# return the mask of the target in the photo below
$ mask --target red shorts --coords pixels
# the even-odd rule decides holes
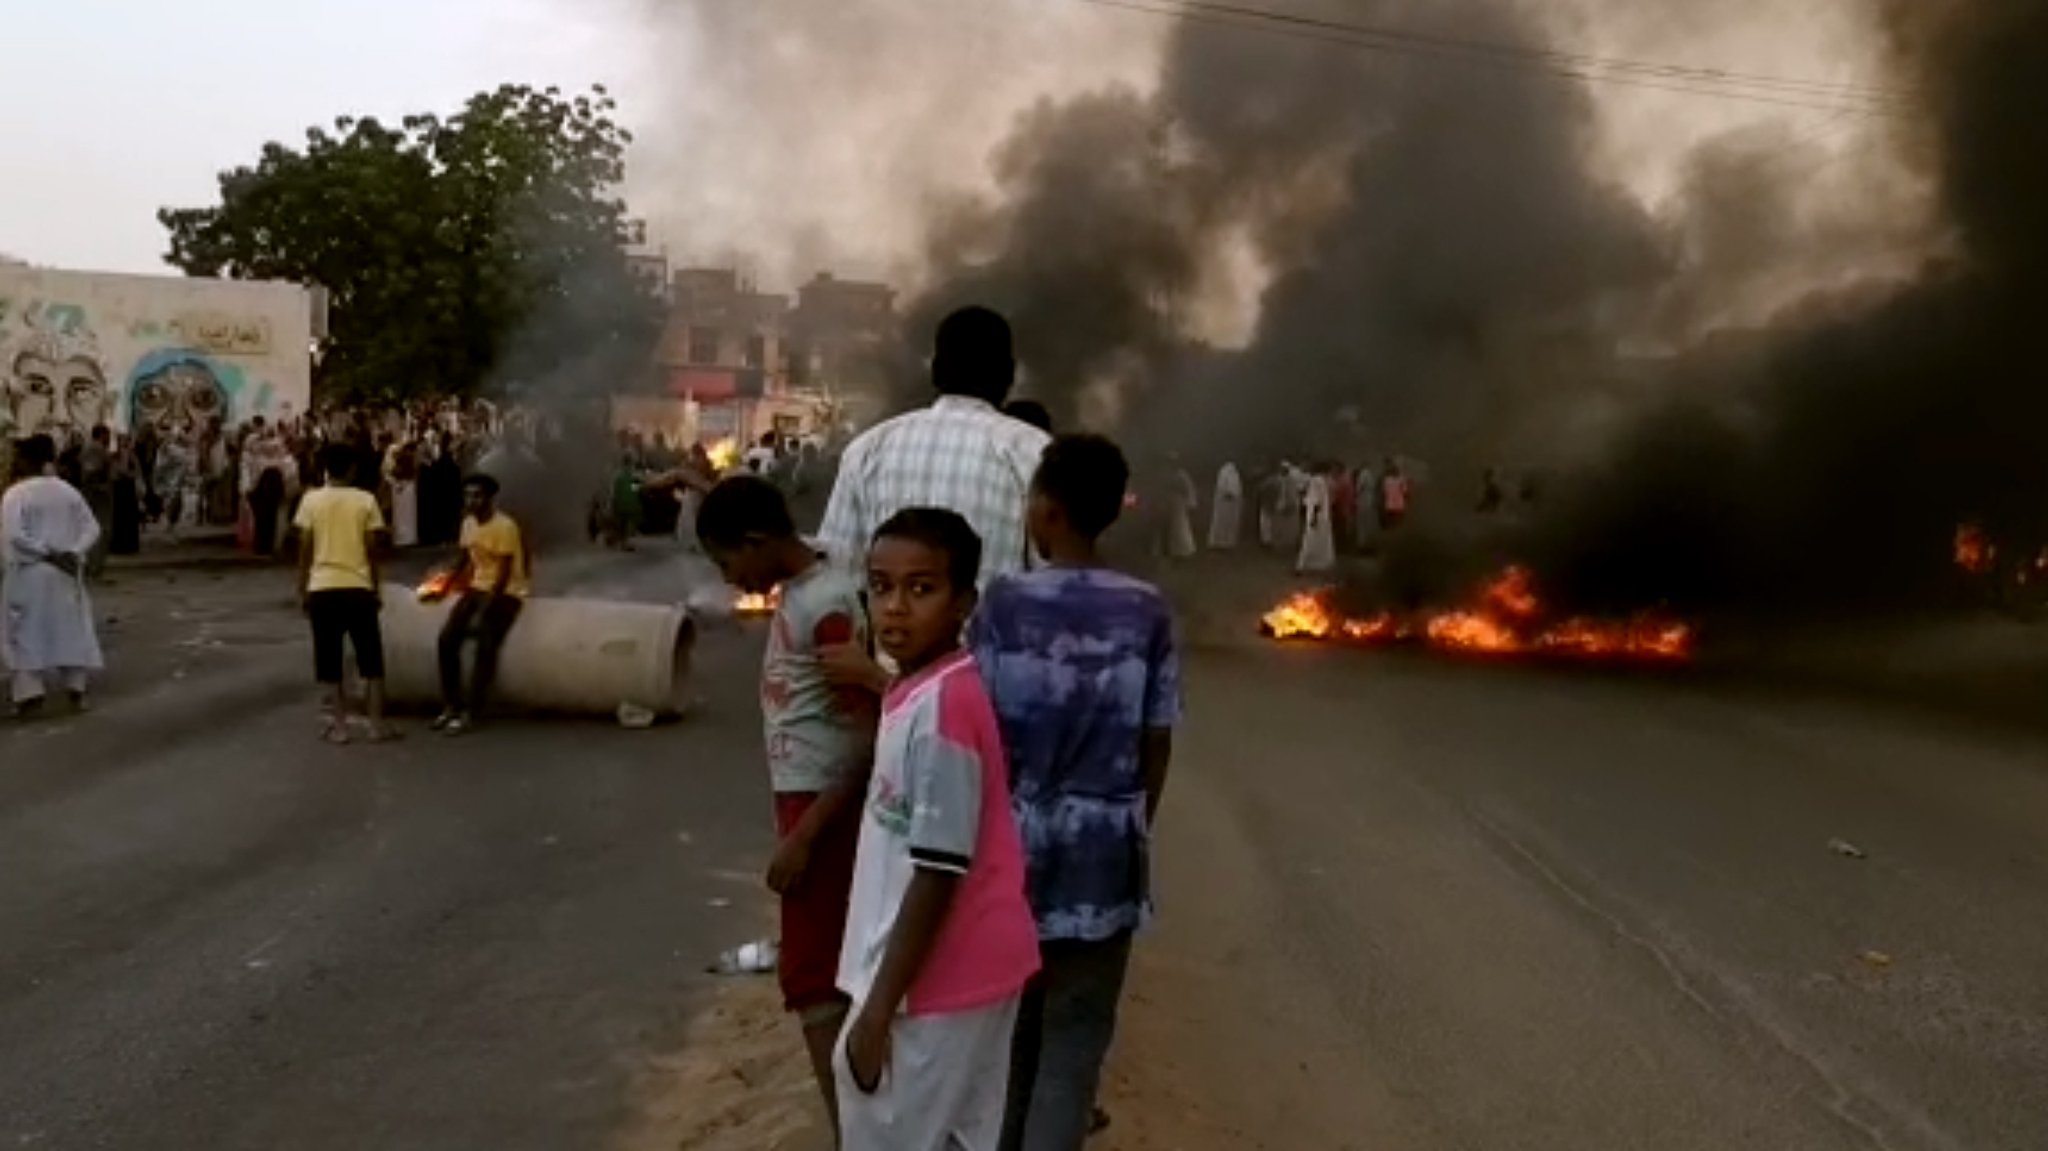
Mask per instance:
[[[814,843],[806,870],[797,884],[780,899],[781,938],[778,973],[786,1009],[800,1014],[846,1003],[846,996],[836,987],[840,950],[846,924],[863,805],[856,799],[822,830]],[[818,797],[817,793],[778,793],[774,796],[778,837],[788,835]]]

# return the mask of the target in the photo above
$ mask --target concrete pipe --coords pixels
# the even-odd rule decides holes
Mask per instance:
[[[493,707],[562,714],[620,714],[622,706],[668,718],[684,711],[695,629],[687,610],[677,606],[585,599],[529,598],[501,649],[498,674],[491,694]],[[383,634],[386,651],[388,699],[395,706],[439,705],[437,641],[454,599],[422,604],[411,588],[388,584],[384,589]],[[465,676],[476,645],[465,644]]]

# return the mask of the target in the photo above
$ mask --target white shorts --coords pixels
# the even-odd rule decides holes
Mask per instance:
[[[833,1056],[841,1125],[842,1151],[995,1151],[1002,1133],[1013,1035],[1020,1000],[1014,999],[964,1013],[898,1017],[892,1028],[890,1060],[876,1091],[868,1095],[854,1083],[847,1065],[843,1032]]]

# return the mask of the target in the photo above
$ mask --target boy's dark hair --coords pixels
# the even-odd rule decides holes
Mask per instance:
[[[1053,430],[1053,421],[1050,411],[1041,403],[1031,400],[1012,400],[1002,408],[1005,415],[1050,434]]]
[[[1130,476],[1127,460],[1115,441],[1095,434],[1072,434],[1058,437],[1044,449],[1032,486],[1061,509],[1070,525],[1083,536],[1092,540],[1103,534],[1121,515]]]
[[[978,581],[982,552],[982,541],[966,519],[953,511],[941,508],[913,507],[898,512],[882,524],[874,534],[874,542],[888,537],[920,543],[946,555],[949,579],[955,591],[974,590]]]
[[[977,398],[1001,406],[1014,384],[1016,367],[1010,324],[999,313],[984,307],[970,306],[951,313],[940,322],[935,335],[931,372],[935,388],[942,394]]]
[[[320,453],[320,463],[325,480],[345,480],[353,470],[355,463],[355,454],[348,445],[337,442],[324,445]]]
[[[487,473],[478,472],[470,474],[464,481],[465,489],[473,487],[481,490],[486,496],[495,498],[501,492],[501,485],[495,477]]]
[[[732,549],[742,546],[751,534],[779,539],[796,536],[796,528],[786,500],[779,488],[770,481],[751,474],[741,474],[719,481],[704,497],[697,511],[696,533],[700,543],[709,548]]]

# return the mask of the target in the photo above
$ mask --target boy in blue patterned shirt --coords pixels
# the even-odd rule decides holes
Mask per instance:
[[[1179,656],[1170,607],[1156,587],[1103,567],[1096,543],[1122,511],[1130,470],[1118,446],[1099,436],[1071,435],[1047,446],[1030,490],[1028,525],[1034,545],[1051,566],[993,582],[970,626],[969,639],[1000,721],[1012,782],[1013,808],[1025,847],[1028,892],[1039,930],[1043,969],[1023,1002],[1015,1033],[1004,1151],[1078,1151],[1087,1135],[1104,1057],[1110,1047],[1133,934],[1150,918],[1149,863],[1152,824],[1167,777],[1172,729],[1181,717]]]

